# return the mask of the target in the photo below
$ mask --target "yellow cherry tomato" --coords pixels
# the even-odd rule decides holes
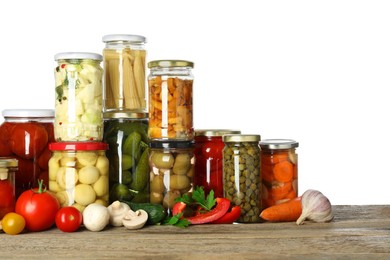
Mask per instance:
[[[10,212],[5,215],[2,220],[2,227],[4,232],[11,235],[15,235],[20,233],[24,230],[25,224],[25,219],[20,215],[16,213]]]

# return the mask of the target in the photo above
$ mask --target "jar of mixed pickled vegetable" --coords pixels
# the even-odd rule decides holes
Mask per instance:
[[[103,52],[105,77],[104,96],[104,107],[105,111],[147,111],[147,105],[146,86],[145,67],[146,51],[145,49],[146,37],[138,35],[115,34],[113,35],[105,35],[102,40],[106,44]]]
[[[0,221],[8,212],[14,212],[15,206],[15,172],[18,166],[18,162],[16,159],[6,158],[0,158]]]
[[[55,59],[58,63],[55,69],[55,120],[54,129],[56,141],[101,141],[103,128],[103,106],[102,104],[103,100],[102,93],[103,89],[102,82],[103,69],[100,66],[102,59],[101,55],[93,53],[71,52],[67,53],[59,53],[55,55]]]
[[[299,146],[299,143],[293,140],[287,139],[268,139],[260,142],[260,145],[262,150],[261,161],[262,183],[262,202],[264,208],[290,200],[297,197],[298,193],[298,157],[295,149]]]
[[[147,135],[148,123],[148,114],[144,112],[104,112],[104,141],[109,144],[109,149],[106,153],[110,164],[109,176],[110,190],[110,203],[122,199],[134,202],[149,202],[149,177],[150,173],[148,160],[149,156],[149,144]]]
[[[260,148],[259,143],[260,139],[260,135],[224,135],[223,140],[225,144],[223,151],[224,193],[224,197],[230,200],[233,205],[241,207],[241,214],[237,222],[244,223],[253,223],[261,221],[259,215],[262,209],[261,200],[261,186],[260,163]]]
[[[175,203],[175,199],[181,197],[184,193],[192,192],[193,186],[194,167],[195,159],[193,151],[193,142],[189,141],[182,141],[160,142],[150,142],[151,149],[149,159],[151,172],[150,183],[150,202],[156,204],[162,204],[168,211],[169,214]]]
[[[54,119],[54,110],[48,109],[7,109],[2,112],[5,121],[0,125],[0,156],[16,158],[18,161],[18,169],[15,177],[16,197],[18,197],[23,191],[38,187],[38,179],[43,179],[47,186],[48,172],[48,160],[50,159],[51,153],[48,148],[48,144],[54,141],[53,123]]]
[[[104,152],[108,149],[108,144],[101,142],[58,142],[49,144],[50,149],[53,153],[49,161],[49,190],[53,192],[60,203],[61,207],[70,206],[75,206],[81,213],[87,205],[93,203],[98,203],[108,207],[109,193],[109,181],[108,177],[109,169],[109,162]]]
[[[177,60],[158,60],[147,63],[150,69],[150,73],[148,77],[149,91],[149,114],[150,118],[149,125],[149,138],[156,140],[193,140],[194,136],[193,123],[193,101],[192,97],[193,91],[193,82],[194,78],[192,74],[193,63],[189,61]]]
[[[203,186],[206,193],[208,193],[213,189],[215,197],[223,197],[223,181],[222,158],[222,151],[224,147],[224,144],[222,140],[222,136],[228,134],[240,134],[241,132],[236,130],[220,129],[203,129],[201,130],[195,130],[195,149],[194,151],[196,159],[194,181],[194,186]]]

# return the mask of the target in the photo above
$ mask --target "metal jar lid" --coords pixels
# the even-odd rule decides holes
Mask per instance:
[[[194,68],[194,63],[190,61],[182,60],[153,60],[155,61],[150,61],[148,64],[148,68],[153,68],[158,67],[162,68],[179,67],[187,67]]]
[[[195,136],[200,136],[213,137],[217,137],[229,134],[241,134],[241,131],[239,130],[221,129],[196,129],[195,132]]]
[[[86,59],[93,60],[102,61],[103,59],[102,55],[96,53],[82,52],[65,52],[61,53],[57,53],[54,57],[55,60],[73,60]]]
[[[146,112],[140,112],[122,111],[107,111],[109,112],[104,112],[103,116],[105,120],[108,119],[147,119],[148,117],[148,113]]]
[[[54,110],[52,109],[7,109],[2,111],[2,113],[3,117],[22,118],[54,118],[55,114]]]
[[[146,37],[140,35],[122,34],[109,34],[111,35],[106,35],[102,37],[102,41],[105,43],[110,42],[125,42],[142,43],[146,43]]]
[[[226,142],[258,142],[261,140],[261,136],[260,135],[238,134],[229,134],[223,136],[223,141]]]
[[[290,139],[266,139],[260,142],[260,147],[263,149],[273,150],[280,149],[288,149],[295,148],[299,146],[299,143],[294,140]]]

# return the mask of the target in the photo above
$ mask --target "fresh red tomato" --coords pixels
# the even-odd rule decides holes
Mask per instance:
[[[18,124],[13,128],[9,142],[13,153],[22,158],[29,159],[34,158],[40,154],[45,148],[47,144],[48,140],[48,134],[45,128],[41,125],[36,123],[32,123],[28,122],[29,123],[22,123]]]
[[[79,210],[74,207],[70,206],[69,206],[61,208],[58,212],[57,212],[55,221],[56,225],[61,231],[66,232],[73,232],[77,230],[78,230],[82,223],[82,214]]]
[[[0,180],[0,219],[1,219],[8,213],[14,211],[15,201],[15,193],[13,185],[7,180]]]
[[[15,208],[15,212],[23,216],[26,222],[26,228],[30,231],[40,231],[48,229],[55,223],[55,218],[57,213],[60,208],[60,204],[55,196],[42,187],[43,181],[39,180],[39,189],[25,190],[19,197],[16,202]]]

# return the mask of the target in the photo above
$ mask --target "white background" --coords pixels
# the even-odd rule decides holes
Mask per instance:
[[[299,141],[299,194],[310,188],[321,190],[334,204],[390,204],[390,128],[389,123],[390,105],[387,93],[390,83],[390,3],[386,1],[245,1],[216,0],[210,1],[114,0],[106,1],[91,0],[41,1],[0,1],[0,89],[0,110],[14,108],[54,108],[54,55],[59,52],[74,51],[102,52],[104,45],[101,40],[102,35],[118,33],[139,34],[147,37],[148,61],[156,59],[186,59],[195,62],[194,105],[194,128],[234,128],[246,133],[261,134],[263,138],[292,138]]]

